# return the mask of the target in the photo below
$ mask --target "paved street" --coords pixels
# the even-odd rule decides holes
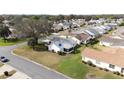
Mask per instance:
[[[7,64],[14,67],[15,68],[26,74],[30,77],[34,79],[65,79],[68,77],[65,77],[65,76],[55,72],[47,69],[41,66],[34,63],[30,62],[29,61],[13,55],[11,54],[11,50],[12,50],[17,47],[22,45],[26,43],[21,43],[23,44],[20,44],[12,46],[0,47],[0,56],[4,56],[8,58],[8,60],[9,58],[11,62],[5,63]]]

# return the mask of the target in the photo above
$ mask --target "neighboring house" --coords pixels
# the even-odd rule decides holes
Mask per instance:
[[[73,36],[68,34],[69,35],[61,35],[58,37],[70,40],[73,42],[75,42],[76,45],[80,45],[81,43],[82,42]]]
[[[112,30],[113,28],[113,30],[117,28],[117,24],[115,23],[110,23],[105,25],[109,26]]]
[[[102,35],[108,32],[102,28],[98,26],[93,28],[96,30],[97,30],[100,35]]]
[[[77,44],[78,45],[83,44],[81,43],[85,44],[89,43],[92,38],[91,37],[89,34],[87,34],[80,30],[76,31],[73,31],[69,33],[63,34],[65,35],[61,35],[59,36],[67,39],[68,38],[69,40],[69,38],[75,41]]]
[[[54,23],[53,26],[53,30],[55,31],[59,31],[63,30],[63,24],[61,23],[58,24]]]
[[[115,47],[113,46],[118,47],[124,47],[124,40],[122,39],[109,37],[103,37],[99,39],[100,43],[100,45],[108,46],[112,46]]]
[[[108,31],[112,30],[112,28],[110,26],[106,25],[104,25],[104,28],[105,26]]]
[[[112,29],[108,26],[101,25],[100,27],[107,31],[111,30]]]
[[[88,28],[90,29],[87,29],[84,31],[92,37],[95,38],[97,38],[101,36],[98,31],[92,28]]]
[[[90,62],[98,67],[105,69],[107,69],[114,72],[120,72],[120,73],[124,74],[124,54],[124,50],[122,50],[121,50],[119,54],[119,52],[111,53],[100,51],[88,48],[86,48],[82,53],[82,61],[87,62],[85,63]],[[123,51],[122,53],[121,51],[122,51]]]
[[[71,27],[72,28],[79,28],[80,26],[78,23],[74,22],[72,22]]]
[[[49,42],[48,46],[48,50],[51,51],[58,53],[58,52],[69,53],[70,53],[74,51],[75,43],[74,43],[67,39],[56,37],[54,38]]]
[[[73,34],[71,35],[80,41],[80,45],[82,43],[83,44],[85,44],[89,43],[91,39],[92,39],[90,35],[83,33],[79,33],[77,34]]]

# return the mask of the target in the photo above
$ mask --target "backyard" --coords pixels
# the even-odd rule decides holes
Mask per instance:
[[[113,72],[107,72],[96,67],[93,67],[83,63],[81,59],[81,52],[79,52],[80,51],[84,51],[82,50],[86,48],[85,47],[83,44],[82,47],[78,48],[78,49],[78,53],[74,54],[69,54],[62,56],[55,53],[53,53],[46,51],[40,51],[42,52],[35,51],[30,48],[27,46],[20,47],[14,50],[14,54],[15,53],[22,56],[30,59],[37,62],[38,63],[42,64],[58,71],[72,78],[79,79],[87,78],[85,77],[89,74],[93,74],[95,77],[96,78],[113,79],[124,78],[122,77],[121,77],[112,73]]]

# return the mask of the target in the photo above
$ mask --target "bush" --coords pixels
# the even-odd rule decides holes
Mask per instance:
[[[89,64],[87,65],[93,66],[93,63],[90,61],[86,62]]]
[[[100,70],[103,70],[103,68],[99,67]]]
[[[34,48],[35,51],[47,51],[47,46],[46,46],[43,44],[37,44],[39,45],[35,45]]]
[[[58,51],[59,56],[60,55],[64,55],[64,52]]]
[[[18,41],[18,38],[14,37],[16,38],[10,38],[6,40],[9,42],[14,42]]]
[[[92,64],[93,67],[96,67],[96,65]]]
[[[110,71],[108,69],[104,68],[104,71]]]
[[[87,64],[87,62],[83,61],[82,62],[82,63]]]
[[[37,41],[35,39],[32,39],[28,40],[27,44],[28,46],[33,47],[37,44]]]
[[[121,75],[121,73],[117,71],[115,72],[114,73],[114,74],[119,75]]]
[[[123,78],[124,76],[123,74],[122,74],[121,75]]]
[[[124,26],[124,22],[119,25],[120,26]]]

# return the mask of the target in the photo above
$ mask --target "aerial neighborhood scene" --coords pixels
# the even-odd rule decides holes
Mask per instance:
[[[112,14],[100,15],[76,15],[73,14],[69,15],[0,15],[0,79],[124,79],[124,15],[120,14],[116,15]]]

